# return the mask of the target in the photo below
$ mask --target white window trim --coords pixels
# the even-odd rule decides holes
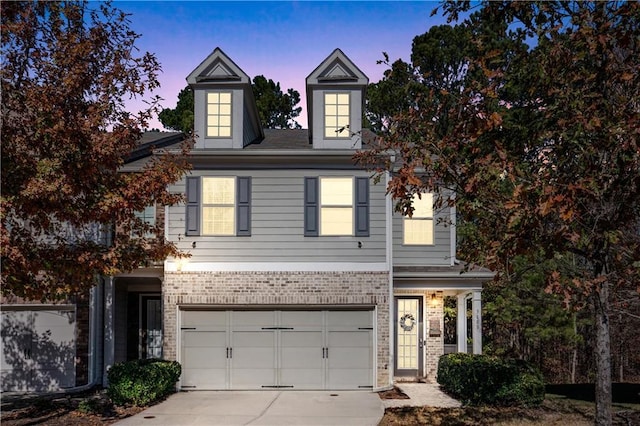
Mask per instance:
[[[200,210],[200,222],[201,236],[210,237],[231,237],[236,236],[237,230],[237,222],[236,218],[237,210],[237,180],[235,176],[201,176],[201,192],[200,196],[201,200]],[[204,223],[204,212],[205,208],[220,207],[229,207],[233,207],[233,229],[231,233],[220,234],[206,233]],[[233,203],[229,204],[210,204],[204,202],[204,190],[205,186],[204,183],[206,179],[233,179]]]
[[[233,118],[234,102],[234,94],[232,90],[207,90],[205,93],[205,107],[204,116],[205,131],[206,139],[229,139],[233,138],[233,126],[234,122]],[[228,93],[230,96],[230,124],[229,126],[230,132],[229,136],[210,136],[208,132],[209,132],[209,127],[214,127],[209,125],[209,115],[208,111],[209,107],[208,96],[211,93],[219,93],[217,94]],[[218,124],[218,131],[220,127]],[[220,105],[220,103],[217,104]]]
[[[354,235],[355,219],[355,185],[353,176],[320,176],[318,182],[319,191],[318,198],[319,228],[318,236],[322,237],[339,237],[352,236]],[[322,183],[323,179],[351,179],[351,203],[349,206],[345,205],[329,204],[324,205],[322,202]],[[323,233],[323,208],[331,209],[332,208],[351,208],[351,229],[349,234],[327,234]]]
[[[435,212],[432,206],[432,216],[428,217],[429,216],[420,217],[422,216],[415,216],[415,215],[411,217],[405,216],[402,217],[402,245],[405,246],[415,247],[420,246],[426,247],[429,246],[436,246],[435,241],[436,237],[435,232]],[[430,243],[410,243],[406,242],[406,221],[431,221],[431,233],[433,241]],[[427,195],[427,193],[420,194],[423,196]]]
[[[352,99],[351,92],[347,91],[324,91],[322,95],[323,111],[322,109],[323,125],[322,131],[323,133],[323,139],[330,140],[343,140],[352,138],[351,134],[352,110]],[[349,120],[348,127],[344,130],[335,136],[327,136],[326,133],[327,125],[326,121],[327,117],[326,110],[326,94],[335,94],[337,95],[344,94],[348,96],[349,102],[348,106],[349,108]]]

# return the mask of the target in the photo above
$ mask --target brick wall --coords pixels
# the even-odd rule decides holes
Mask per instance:
[[[389,332],[388,328],[389,320],[388,273],[384,272],[195,272],[166,272],[163,285],[164,325],[164,359],[176,360],[176,323],[177,305],[194,304],[230,305],[230,310],[235,305],[374,305],[377,309],[377,386],[382,387],[389,384]]]

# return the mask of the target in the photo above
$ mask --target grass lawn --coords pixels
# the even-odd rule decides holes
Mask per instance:
[[[473,407],[450,408],[414,407],[391,408],[387,409],[381,422],[380,426],[401,425],[445,425],[449,426],[464,425],[556,425],[569,426],[594,425],[595,404],[590,402],[568,399],[563,396],[547,394],[542,406],[535,408],[519,408]],[[614,404],[614,425],[640,425],[640,404]]]

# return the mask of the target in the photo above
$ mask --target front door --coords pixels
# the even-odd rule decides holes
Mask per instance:
[[[415,377],[419,375],[422,370],[423,360],[422,317],[422,297],[396,297],[395,346],[396,361],[395,370],[395,375],[402,377]]]

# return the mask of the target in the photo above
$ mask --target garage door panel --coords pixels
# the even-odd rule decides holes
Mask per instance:
[[[367,327],[372,327],[372,311],[329,311],[327,317],[327,323],[329,330],[339,329],[345,327],[357,328],[362,327],[369,328]]]
[[[317,328],[322,326],[324,313],[321,311],[281,311],[281,325],[287,327],[309,327],[309,326]]]
[[[329,348],[329,369],[338,368],[359,368],[364,367],[368,368],[371,366],[369,361],[371,353],[370,348],[349,347],[351,348]]]
[[[361,331],[334,331],[329,333],[329,347],[339,346],[340,347],[370,347],[371,343],[371,332],[367,330]]]
[[[270,327],[275,325],[275,311],[232,311],[232,324],[235,330],[236,327],[251,326]]]
[[[265,387],[271,387],[276,385],[275,368],[267,369],[244,368],[242,369],[233,369],[231,372],[231,388],[240,390],[247,389],[261,389]]]
[[[343,389],[366,388],[372,387],[372,376],[371,369],[329,369],[329,381],[328,385],[330,389]]]
[[[212,328],[220,327],[225,328],[227,323],[227,311],[182,311],[182,327],[214,327]]]
[[[226,331],[201,331],[183,331],[183,341],[182,343],[184,347],[226,347]]]
[[[227,369],[226,332],[194,331],[183,331],[182,336],[182,343],[183,347],[182,356],[182,386],[209,389],[225,389],[227,380],[226,373]]]

